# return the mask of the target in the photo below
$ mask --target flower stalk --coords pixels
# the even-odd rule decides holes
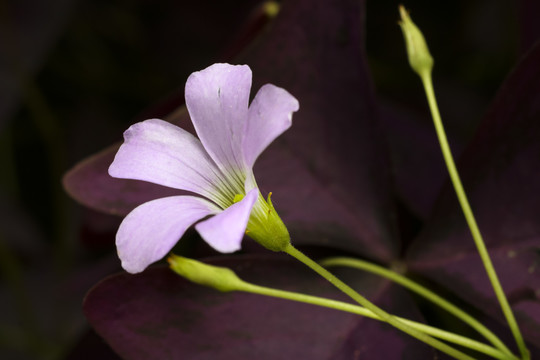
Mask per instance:
[[[370,310],[360,306],[321,297],[256,285],[240,279],[231,269],[210,265],[191,259],[175,255],[171,255],[168,259],[171,269],[178,274],[193,282],[204,286],[211,287],[223,292],[239,291],[278,298],[324,307],[355,314],[377,320],[383,321],[380,317]],[[484,354],[496,359],[517,359],[500,350],[475,340],[431,326],[396,316],[397,320],[418,331],[440,339]]]
[[[464,359],[471,360],[473,358],[456,349],[451,347],[427,334],[412,327],[380,308],[368,300],[323,267],[301,252],[293,246],[291,244],[283,251],[306,265],[320,275],[345,294],[365,308],[371,311],[380,318],[381,321],[384,321],[398,329],[419,340],[457,359]]]
[[[340,266],[353,268],[366,271],[383,277],[392,281],[425,298],[458,318],[470,326],[483,336],[502,352],[515,359],[515,357],[505,344],[490,330],[477,320],[467,313],[448,301],[427,288],[396,272],[370,262],[354,258],[342,257],[331,257],[323,260],[319,262],[322,266],[327,267]]]
[[[410,64],[414,71],[420,76],[426,95],[443,156],[454,188],[478,252],[507,322],[518,346],[522,359],[527,360],[531,358],[512,310],[509,304],[488,252],[467,197],[454,161],[439,111],[433,87],[432,78],[433,61],[424,61],[428,58],[432,58],[430,54],[422,34],[412,21],[404,7],[400,5],[400,12],[402,20],[400,24],[404,35]]]

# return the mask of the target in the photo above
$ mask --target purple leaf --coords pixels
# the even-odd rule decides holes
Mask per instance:
[[[540,223],[538,216],[540,208],[540,47],[537,45],[519,65],[503,85],[499,93],[478,130],[476,137],[462,156],[459,166],[463,181],[481,230],[501,279],[502,285],[509,297],[526,337],[536,345],[540,345],[540,267]],[[409,252],[409,263],[412,269],[440,282],[454,291],[468,301],[500,319],[501,314],[459,207],[452,186],[446,184],[431,219],[420,237]]]
[[[392,159],[394,170],[394,179],[397,195],[410,209],[415,215],[422,219],[428,218],[440,191],[448,176],[437,139],[432,121],[427,114],[415,112],[409,104],[405,105],[384,101],[380,106]],[[462,153],[463,147],[459,138],[452,129],[447,127],[446,131],[454,154]]]
[[[436,355],[429,347],[391,328],[386,324],[333,310],[251,294],[239,293],[222,293],[190,283],[166,268],[156,267],[137,275],[120,274],[109,278],[99,284],[87,295],[84,305],[85,314],[93,327],[123,359],[131,360],[165,358],[208,359],[288,359],[298,358],[323,359],[382,358],[400,358],[421,359]],[[233,268],[242,279],[261,285],[343,299],[339,292],[328,283],[301,265],[282,256],[249,256],[222,258],[208,262],[213,264]],[[346,277],[349,283],[372,299],[388,295],[385,305],[395,311],[410,317],[418,316],[409,297],[398,289],[389,287],[387,282],[371,276],[359,276],[357,271],[340,274]]]
[[[374,102],[371,83],[365,63],[363,32],[364,2],[346,0],[329,3],[325,1],[296,0],[285,2],[270,31],[256,43],[243,60],[253,69],[255,89],[268,81],[286,89],[300,101],[300,110],[295,114],[292,128],[282,136],[281,141],[262,154],[255,172],[261,186],[274,193],[277,210],[305,220],[298,224],[283,217],[288,225],[321,234],[301,242],[328,244],[328,233],[334,238],[332,246],[362,253],[387,261],[395,256],[398,248],[395,238],[388,163],[384,139],[380,131],[379,117]],[[306,178],[300,183],[297,177]]]

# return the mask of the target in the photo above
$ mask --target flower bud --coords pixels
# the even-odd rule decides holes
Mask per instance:
[[[406,9],[401,5],[399,9],[401,17],[399,24],[402,30],[406,45],[408,57],[410,65],[416,73],[422,77],[423,76],[430,73],[433,67],[434,62],[426,43],[423,35],[417,26],[412,21]]]
[[[243,282],[231,269],[209,265],[199,261],[171,254],[167,260],[171,269],[181,276],[195,283],[216,289],[223,292],[227,292],[241,290]]]

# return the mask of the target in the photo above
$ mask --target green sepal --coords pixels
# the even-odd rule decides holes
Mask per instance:
[[[246,234],[263,246],[268,249],[277,252],[285,250],[290,244],[290,236],[288,230],[279,216],[272,203],[271,198],[272,193],[270,192],[266,201],[260,196],[255,205],[248,223]]]

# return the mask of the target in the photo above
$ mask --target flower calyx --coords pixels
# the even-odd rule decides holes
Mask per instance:
[[[272,193],[270,192],[266,201],[259,193],[259,197],[254,206],[246,230],[246,234],[261,245],[270,250],[278,252],[284,250],[290,243],[290,236],[286,227],[275,209],[271,200]]]

